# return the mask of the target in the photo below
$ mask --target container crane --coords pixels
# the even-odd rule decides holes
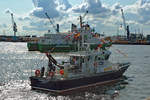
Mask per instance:
[[[124,26],[125,33],[127,34],[127,39],[129,40],[130,37],[128,36],[130,36],[129,25],[126,25],[126,23],[124,15],[123,9],[121,9],[123,22]]]
[[[52,25],[54,29],[58,34],[59,32],[59,24],[57,24],[57,29],[56,27],[52,21],[47,13],[45,13],[46,16]]]
[[[16,38],[17,26],[15,21],[14,20],[13,13],[11,13],[12,26],[13,28],[14,34],[14,38]]]

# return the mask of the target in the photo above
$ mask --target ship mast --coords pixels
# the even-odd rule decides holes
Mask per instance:
[[[83,16],[80,16],[80,28],[84,27],[83,26],[83,20],[87,14],[88,12],[87,10]]]
[[[78,50],[82,50],[84,46],[83,42],[84,44],[84,37],[82,33],[84,31],[86,31],[82,28],[84,27],[83,23],[85,23],[83,21],[86,16],[88,12],[88,9],[84,14],[83,16],[79,16],[80,20],[80,29],[81,35],[80,33],[81,37],[80,36],[81,40],[78,40]]]

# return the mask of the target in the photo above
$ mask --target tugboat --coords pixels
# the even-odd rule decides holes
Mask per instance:
[[[70,60],[69,62],[65,62],[63,65],[59,65],[55,59],[49,54],[47,54],[47,56],[49,59],[49,61],[51,64],[49,64],[49,68],[45,76],[44,73],[44,68],[41,69],[41,72],[40,70],[36,70],[35,72],[35,76],[31,76],[30,78],[31,82],[31,86],[33,90],[34,89],[44,90],[56,93],[62,94],[66,92],[75,90],[104,84],[109,83],[116,81],[120,78],[121,78],[123,74],[127,69],[130,65],[130,63],[115,63],[117,64],[112,63],[107,60],[108,58],[103,59],[102,54],[99,52],[89,52],[85,51],[87,52],[78,52],[69,54],[70,56]],[[54,66],[53,64],[52,66],[52,63],[56,65]]]
[[[81,50],[77,52],[73,52],[68,54],[69,58],[70,59],[66,62],[62,62],[62,64],[58,64],[56,60],[54,59],[50,53],[45,53],[49,60],[47,72],[43,66],[41,69],[42,70],[38,69],[35,71],[35,76],[31,76],[30,78],[31,84],[31,88],[34,89],[48,91],[53,92],[59,94],[63,94],[74,91],[75,90],[82,89],[99,85],[115,82],[119,80],[122,76],[125,71],[127,70],[130,65],[130,63],[112,63],[108,60],[111,53],[106,49],[102,49],[102,47],[100,46],[95,50],[91,50],[89,47],[88,43],[86,44],[81,44],[81,46],[83,50]]]

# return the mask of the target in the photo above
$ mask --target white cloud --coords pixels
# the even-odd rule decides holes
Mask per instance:
[[[139,24],[149,24],[150,20],[150,15],[149,17],[150,13],[150,0],[140,0],[135,3],[136,4],[130,5],[125,7],[125,9],[130,17],[133,17],[131,18],[129,19],[132,20],[138,21]]]
[[[30,13],[31,16],[35,16],[41,18],[46,18],[45,13],[47,12],[50,17],[50,18],[54,18],[58,17],[63,14],[64,14],[64,11],[68,10],[71,6],[67,0],[33,0],[33,3],[35,7]]]
[[[88,10],[90,14],[98,14],[102,16],[100,17],[107,17],[105,16],[109,15],[110,11],[111,10],[103,6],[99,0],[85,0],[82,4],[72,7],[72,11],[76,13],[84,13]]]
[[[31,21],[31,18],[28,16],[24,16],[22,17],[18,17],[18,20],[21,21]]]
[[[8,7],[5,11],[5,13],[12,13],[12,12]]]
[[[56,5],[53,0],[49,1],[51,0],[33,0],[33,2],[35,6],[34,11],[33,9],[30,13],[31,16],[35,16],[41,18],[46,18],[45,13],[47,12],[50,16],[52,18],[60,16],[59,15],[59,13],[56,9]]]
[[[5,24],[0,24],[0,28],[6,28],[9,27]]]
[[[111,6],[110,5],[108,6],[101,3],[100,0],[84,0],[84,2],[79,5],[74,5],[72,6],[68,1],[70,0],[32,0],[34,5],[34,9],[27,14],[22,16],[18,18],[20,22],[21,21],[24,21],[23,25],[22,30],[27,31],[34,31],[47,32],[48,29],[54,30],[45,15],[46,11],[50,17],[54,20],[55,20],[54,24],[60,24],[60,31],[66,31],[70,30],[71,23],[78,24],[79,24],[79,20],[77,20],[78,16],[83,14],[88,10],[89,12],[85,18],[84,21],[89,23],[91,25],[97,29],[102,32],[103,31],[110,33],[111,33],[117,30],[116,27],[123,23],[122,18],[121,11],[120,11],[123,7],[126,20],[127,25],[128,23],[134,30],[133,26],[135,27],[143,24],[148,25],[150,25],[150,0],[139,0],[133,4],[131,5],[127,5],[123,6],[119,4],[121,3],[116,3]],[[12,10],[8,9],[4,12],[10,13],[11,11]]]
[[[55,3],[57,4],[57,8],[55,8],[59,11],[65,11],[72,7],[70,3],[69,4],[68,0],[56,0]]]
[[[67,0],[55,0],[57,1],[51,0],[33,0],[33,1],[35,8],[30,14],[30,15],[35,16],[40,18],[44,18],[46,17],[44,13],[47,12],[50,17],[53,18],[57,19],[55,24],[59,23],[60,25],[60,29],[66,31],[68,31],[70,28],[71,23],[78,24],[79,24],[79,20],[77,20],[79,14],[77,13],[79,13],[82,15],[88,10],[89,12],[87,16],[87,20],[89,24],[90,24],[94,27],[99,27],[98,25],[100,24],[101,24],[102,28],[106,26],[111,26],[109,25],[115,26],[115,24],[120,20],[116,19],[115,20],[115,16],[119,13],[121,6],[119,3],[114,4],[112,7],[109,7],[105,5],[101,5],[103,4],[99,1],[101,0],[85,0],[82,4],[78,5],[72,7]],[[29,24],[30,27],[25,27],[22,29],[27,30],[32,30],[37,29],[43,31],[47,28],[40,27],[38,26],[43,25],[37,21],[37,25],[35,26],[31,21]],[[77,16],[74,14],[78,14]],[[86,23],[86,18],[85,21]],[[99,24],[97,25],[95,24]],[[64,16],[61,16],[62,15]]]

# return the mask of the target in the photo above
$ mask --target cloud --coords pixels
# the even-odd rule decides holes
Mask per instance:
[[[57,5],[57,9],[60,11],[65,11],[72,7],[70,3],[69,4],[68,0],[56,0],[55,2]]]
[[[57,22],[53,24],[59,23],[61,29],[66,31],[66,29],[70,29],[70,27],[71,23],[78,24],[79,24],[78,19],[77,21],[77,16],[73,14],[84,13],[88,10],[89,13],[87,17],[88,17],[88,22],[92,24],[93,20],[94,22],[93,26],[97,26],[96,24],[100,22],[100,23],[104,25],[103,22],[109,19],[110,20],[113,18],[110,19],[111,16],[114,15],[118,14],[119,11],[118,11],[121,7],[122,6],[118,3],[117,3],[112,7],[108,7],[105,5],[101,5],[103,4],[99,1],[101,0],[85,0],[82,4],[74,6],[71,5],[68,1],[69,0],[32,0],[35,7],[30,13],[29,16],[23,18],[19,18],[20,22],[22,20],[26,21],[30,21],[28,26],[21,28],[24,30],[36,30],[37,28],[37,31],[45,31],[49,28],[44,28],[46,27],[43,22],[35,21],[31,20],[31,17],[46,18],[45,13],[46,11],[50,17],[51,18],[57,18],[57,21],[54,22]],[[108,21],[113,23],[114,23],[113,21]],[[47,19],[46,21],[48,22]]]
[[[44,29],[44,27],[42,28],[36,27],[24,26],[21,28],[26,31],[38,31],[42,32],[47,30],[46,26]]]
[[[33,3],[35,7],[30,13],[31,16],[35,16],[41,18],[46,18],[45,13],[47,12],[50,17],[50,18],[54,18],[58,17],[64,13],[63,11],[65,11],[71,7],[71,6],[67,0],[33,0]]]
[[[150,15],[149,17],[150,13],[150,0],[140,0],[135,3],[135,4],[124,7],[128,14],[129,17],[130,15],[130,20],[133,20],[138,21],[139,24],[150,24],[149,21],[150,23]]]
[[[49,16],[55,20],[55,26],[58,22],[60,25],[60,29],[64,31],[69,30],[70,28],[71,23],[78,24],[80,23],[78,21],[76,16],[83,15],[88,9],[89,13],[86,18],[89,24],[95,27],[101,31],[109,32],[110,33],[114,31],[116,31],[116,27],[121,24],[123,23],[122,18],[121,11],[120,11],[123,7],[126,20],[126,23],[132,26],[132,25],[137,26],[143,24],[150,25],[150,0],[139,0],[134,3],[135,4],[129,5],[124,5],[124,6],[119,3],[116,3],[112,5],[108,5],[104,4],[99,0],[84,0],[84,2],[78,5],[71,5],[68,1],[70,0],[31,0],[33,1],[34,9],[27,14],[22,17],[18,17],[19,21],[24,21],[25,25],[21,28],[24,30],[29,31],[36,31],[45,32],[49,29],[53,30],[52,26],[49,22],[45,15],[45,12],[47,12]],[[12,10],[8,9],[4,12],[10,13],[11,11]],[[46,21],[45,19],[46,17]]]
[[[110,9],[107,8],[103,6],[99,0],[85,0],[81,5],[75,6],[72,8],[72,11],[76,13],[84,13],[88,10],[90,14],[98,14],[104,16],[108,15],[110,13]]]
[[[29,16],[25,16],[23,17],[19,17],[18,20],[21,21],[31,21],[31,18]]]
[[[5,13],[12,13],[12,12],[8,7],[5,11]]]
[[[6,28],[9,27],[5,24],[2,24],[1,23],[0,28]]]
[[[23,26],[22,29],[26,31],[47,31],[48,29],[48,25],[47,27],[48,24],[49,23],[43,20],[39,20],[37,21],[33,20],[33,21],[28,24],[30,25]]]
[[[141,1],[141,6],[139,6],[138,10],[137,10],[140,17],[139,22],[144,24],[145,23],[146,25],[146,22],[150,21],[150,1],[146,2],[146,0],[144,3],[144,0],[143,1],[142,3]]]
[[[119,14],[120,10],[122,9],[122,5],[119,4],[121,3],[114,3],[116,4],[112,5],[111,9],[110,7],[112,15],[116,15]]]

